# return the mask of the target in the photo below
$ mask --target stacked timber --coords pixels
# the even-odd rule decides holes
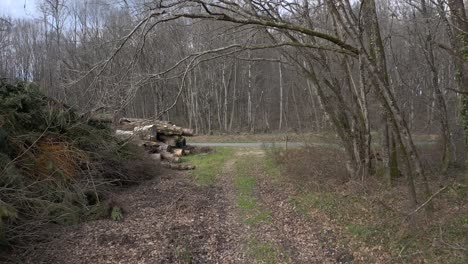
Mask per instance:
[[[180,164],[180,157],[190,153],[185,137],[195,135],[192,129],[180,127],[175,125],[170,122],[164,121],[144,119],[130,118],[121,118],[117,126],[116,135],[126,138],[132,139],[136,141],[138,145],[144,148],[151,158],[161,161],[161,164],[166,167],[171,169],[186,170],[190,170],[196,167],[191,165]]]

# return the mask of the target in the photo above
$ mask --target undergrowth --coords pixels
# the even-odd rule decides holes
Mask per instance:
[[[461,182],[457,182],[457,176],[452,176],[453,180],[445,191],[433,199],[435,209],[433,213],[427,214],[421,211],[410,221],[407,214],[411,211],[407,203],[405,185],[402,180],[392,187],[388,187],[383,177],[369,180],[365,182],[356,182],[349,179],[343,167],[345,163],[343,156],[339,151],[317,147],[307,147],[298,149],[291,149],[286,152],[281,149],[272,150],[267,153],[267,158],[274,160],[277,165],[281,167],[281,180],[291,182],[298,191],[297,195],[292,196],[289,200],[296,210],[306,217],[314,210],[320,211],[336,222],[344,230],[343,243],[348,244],[358,255],[360,251],[379,249],[388,252],[393,263],[468,263],[468,226],[467,193],[468,187],[462,182],[465,175],[461,175]],[[437,177],[433,176],[432,189],[436,191],[439,187]],[[431,157],[433,156],[426,147],[424,155]]]

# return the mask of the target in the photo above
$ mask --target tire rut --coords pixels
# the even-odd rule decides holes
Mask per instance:
[[[259,239],[270,241],[280,247],[289,263],[343,263],[352,262],[352,256],[345,249],[336,247],[335,236],[333,232],[334,226],[327,224],[327,219],[319,214],[312,214],[308,218],[297,212],[289,201],[289,198],[293,192],[292,188],[283,183],[272,183],[273,179],[266,174],[263,166],[257,166],[252,174],[256,176],[257,182],[255,193],[257,197],[259,205],[271,212],[271,221],[262,222],[257,228],[256,235]],[[264,157],[260,157],[262,165],[264,162]]]
[[[295,212],[288,200],[288,186],[277,186],[271,183],[261,166],[256,166],[254,173],[258,182],[253,194],[258,198],[259,205],[271,212],[272,221],[265,221],[258,225],[249,225],[244,222],[243,216],[237,206],[237,191],[233,184],[236,173],[236,162],[242,158],[265,158],[257,152],[242,155],[235,155],[225,163],[222,172],[214,186],[197,186],[190,175],[181,172],[167,171],[161,179],[147,182],[115,195],[115,200],[124,210],[124,220],[119,222],[104,219],[58,229],[51,229],[50,232],[55,239],[46,243],[36,245],[28,251],[17,252],[13,254],[14,263],[208,263],[250,263],[255,262],[249,252],[249,239],[254,238],[261,242],[273,242],[284,253],[279,256],[291,263],[338,263],[343,251],[334,249],[332,228],[321,222],[326,222],[319,217],[307,219]]]
[[[78,225],[61,228],[57,231],[51,230],[56,238],[46,244],[37,245],[29,251],[23,251],[14,253],[11,259],[15,259],[14,263],[202,263],[244,263],[244,258],[241,240],[243,229],[236,217],[232,197],[232,190],[228,185],[224,185],[225,181],[224,177],[220,177],[220,183],[213,186],[197,186],[190,175],[182,172],[167,171],[161,181],[151,181],[147,182],[116,195],[115,200],[124,209],[124,220],[119,222],[105,219],[83,223]],[[229,165],[225,174],[229,174]]]
[[[231,231],[227,239],[229,239],[230,246],[224,245],[221,252],[220,250],[220,263],[247,263],[243,247],[243,243],[245,240],[245,227],[241,220],[238,208],[236,206],[236,193],[233,184],[233,178],[235,174],[235,164],[237,159],[233,158],[227,161],[224,165],[222,173],[217,181],[216,186],[221,189],[225,199],[223,203],[219,203],[216,205],[220,206],[219,211],[222,212],[222,220],[225,225],[228,226]]]

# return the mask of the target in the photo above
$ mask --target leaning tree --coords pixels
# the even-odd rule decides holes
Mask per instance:
[[[205,61],[241,52],[246,50],[277,49],[283,58],[296,66],[316,89],[320,102],[343,144],[347,159],[347,168],[352,178],[364,180],[373,172],[371,125],[369,119],[369,96],[375,97],[379,101],[381,125],[379,134],[382,142],[382,154],[387,170],[386,174],[390,181],[399,174],[399,167],[405,168],[411,206],[415,207],[418,203],[413,174],[421,180],[425,198],[431,196],[426,173],[406,119],[394,91],[387,63],[387,52],[384,45],[375,0],[364,0],[356,2],[345,0],[303,1],[277,1],[177,0],[175,1],[156,1],[144,4],[141,20],[120,42],[112,53],[99,68],[98,73],[102,73],[125,46],[133,40],[139,40],[140,50],[145,44],[145,36],[157,26],[174,20],[191,21],[211,21],[222,22],[237,28],[254,28],[262,37],[263,43],[254,43],[239,40],[229,45],[211,49],[206,49],[190,54],[165,71],[144,75],[132,87],[136,90],[142,85],[158,79],[180,77],[180,82],[175,100],[168,108],[161,110],[158,116],[174,107],[187,85],[186,81],[190,71]]]

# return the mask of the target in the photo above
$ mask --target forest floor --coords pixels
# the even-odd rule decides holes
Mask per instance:
[[[19,263],[339,263],[356,262],[356,255],[339,243],[340,230],[324,215],[315,210],[306,215],[298,211],[289,200],[295,191],[278,179],[279,172],[266,161],[264,149],[239,149],[218,148],[216,152],[194,156],[193,161],[200,166],[192,173],[168,171],[160,179],[144,183],[115,195],[114,200],[124,209],[124,218],[121,222],[104,219],[51,230],[51,240],[37,245],[13,257]],[[376,254],[373,263],[384,262],[386,254]],[[221,158],[213,159],[214,155]]]
[[[327,182],[338,180],[344,169],[340,158],[331,148],[292,148],[287,151],[271,148],[247,147],[219,147],[212,152],[184,157],[184,161],[197,165],[197,169],[189,172],[165,171],[160,179],[148,181],[116,194],[113,199],[124,211],[124,218],[121,222],[104,219],[50,230],[51,238],[13,256],[15,263],[466,263],[467,206],[465,185],[454,185],[436,204],[435,217],[422,219],[428,224],[421,224],[416,237],[408,235],[406,226],[397,214],[401,209],[398,204],[405,196],[400,187],[390,190],[380,189],[365,195],[351,182],[344,184],[337,183],[339,188],[334,191],[327,184],[321,183],[320,176]],[[383,199],[390,204],[379,205]]]

